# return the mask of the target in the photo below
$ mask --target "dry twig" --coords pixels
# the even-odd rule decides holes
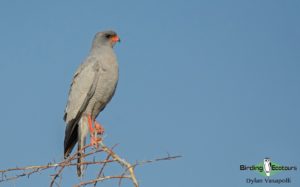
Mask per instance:
[[[98,153],[99,154],[106,154],[106,158],[103,160],[99,160],[87,161],[80,164],[87,166],[90,165],[101,165],[98,175],[93,179],[81,182],[74,187],[78,187],[85,186],[91,184],[97,185],[97,182],[101,182],[107,180],[116,179],[120,180],[118,185],[120,185],[122,179],[130,179],[135,187],[139,186],[137,179],[135,175],[134,170],[136,166],[164,160],[169,160],[176,159],[182,156],[173,156],[167,155],[166,157],[143,161],[138,161],[134,164],[130,164],[130,163],[123,159],[112,150],[116,145],[109,149],[101,140],[100,147],[96,149],[89,149],[89,152],[81,156],[83,157],[87,157],[92,155],[96,157]],[[55,169],[59,168],[57,172],[50,176],[52,177],[50,184],[51,187],[55,184],[59,187],[61,182],[63,170],[67,167],[72,167],[77,166],[78,152],[76,152],[70,156],[66,159],[60,162],[55,163],[51,163],[44,165],[31,166],[10,168],[8,169],[0,170],[0,174],[3,176],[0,179],[0,183],[5,182],[27,176],[28,178],[33,174],[46,170],[51,169]],[[123,173],[116,175],[108,176],[104,176],[103,172],[109,163],[117,163],[124,168]],[[88,145],[83,148],[85,150],[92,147]],[[60,178],[59,182],[56,181]]]

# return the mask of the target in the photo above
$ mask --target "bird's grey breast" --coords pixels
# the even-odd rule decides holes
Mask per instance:
[[[100,111],[103,110],[107,103],[109,102],[113,95],[118,81],[118,65],[117,61],[116,56],[112,48],[104,48],[101,52],[101,53],[96,55],[97,57],[97,63],[94,65],[99,68],[98,78],[96,87],[94,95],[91,99],[90,106],[88,106],[87,110],[91,110],[86,112],[92,112],[96,117]]]

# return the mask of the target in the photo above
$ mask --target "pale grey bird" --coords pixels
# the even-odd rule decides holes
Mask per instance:
[[[82,176],[84,167],[80,163],[84,162],[80,155],[85,151],[81,149],[85,146],[85,140],[89,131],[91,136],[91,144],[98,146],[97,145],[99,138],[97,138],[97,134],[102,134],[104,131],[103,127],[94,120],[105,107],[114,95],[118,80],[118,65],[115,53],[114,53],[113,48],[116,43],[120,41],[118,35],[113,31],[106,31],[104,32],[100,32],[95,35],[90,53],[86,59],[79,67],[74,75],[73,80],[70,87],[67,105],[65,110],[64,119],[66,124],[64,144],[64,156],[67,158],[75,145],[78,141],[78,151],[80,151],[77,168],[77,172],[78,176]]]

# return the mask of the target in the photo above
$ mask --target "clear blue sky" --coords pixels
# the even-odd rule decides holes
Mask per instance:
[[[116,94],[109,105],[98,119],[106,128],[105,142],[110,145],[120,143],[116,151],[129,161],[149,159],[166,155],[167,152],[174,155],[181,154],[183,158],[168,162],[161,162],[140,167],[136,171],[142,187],[165,186],[179,187],[188,186],[192,187],[207,186],[252,186],[245,183],[246,178],[261,177],[255,173],[239,170],[239,164],[256,164],[268,155],[275,162],[285,165],[296,165],[300,170],[300,126],[300,86],[300,2],[295,0],[254,0],[202,1],[198,0],[184,1],[171,0],[161,1],[156,0],[148,1],[129,0],[123,1],[32,1],[3,0],[0,4],[0,76],[1,154],[0,167],[5,168],[19,166],[44,164],[53,160],[61,160],[63,156],[63,144],[65,124],[62,119],[70,82],[74,72],[88,53],[94,33],[108,29],[115,29],[123,41],[115,48],[119,60],[120,70],[120,78]],[[47,175],[36,175],[8,183],[1,183],[0,186],[48,186],[51,180]],[[292,184],[279,186],[300,187],[300,171],[279,173],[274,178],[292,177]],[[62,186],[70,186],[77,182],[75,170],[69,169],[64,176]],[[111,181],[98,186],[117,186],[117,181]]]

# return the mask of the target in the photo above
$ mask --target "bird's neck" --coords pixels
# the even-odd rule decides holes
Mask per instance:
[[[93,46],[90,51],[92,53],[97,53],[105,51],[111,51],[112,50],[112,46],[107,45],[104,45],[100,46]]]

